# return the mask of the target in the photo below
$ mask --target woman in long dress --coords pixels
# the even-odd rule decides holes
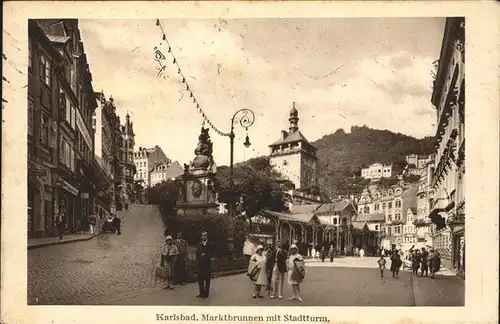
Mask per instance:
[[[264,249],[262,245],[258,245],[255,253],[250,259],[249,269],[249,273],[255,273],[250,278],[254,283],[254,293],[251,298],[265,298],[261,294],[261,287],[267,285],[267,281],[266,262],[267,258],[263,254]]]
[[[298,252],[298,247],[294,244],[290,246],[289,253],[289,257],[287,261],[288,277],[288,283],[292,286],[293,292],[293,296],[288,299],[290,300],[295,300],[302,301],[300,294],[300,284],[303,280],[305,275],[304,262],[302,256]]]

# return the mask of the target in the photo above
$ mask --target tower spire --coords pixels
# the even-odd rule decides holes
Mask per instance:
[[[295,105],[295,102],[293,102],[293,106],[290,112],[290,119],[289,117],[290,126],[289,128],[290,134],[295,132],[298,131],[298,123],[299,119],[298,116],[298,112]]]

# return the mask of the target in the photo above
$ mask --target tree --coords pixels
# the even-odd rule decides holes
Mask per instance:
[[[177,219],[176,216],[176,211],[175,209],[178,197],[178,188],[176,183],[172,180],[168,180],[157,184],[153,187],[145,189],[150,203],[150,204],[159,205],[163,220],[165,224],[169,224],[171,227],[175,227]]]
[[[268,209],[276,211],[283,211],[285,208],[285,195],[281,187],[286,187],[292,185],[287,181],[282,181],[279,173],[275,171],[271,165],[268,157],[259,157],[234,165],[233,173],[234,189],[234,201],[236,202],[237,214],[242,215],[251,223],[251,217],[255,216],[260,209]],[[217,171],[215,184],[217,189],[219,202],[229,204],[231,197],[229,173],[229,167],[225,166],[220,166]]]

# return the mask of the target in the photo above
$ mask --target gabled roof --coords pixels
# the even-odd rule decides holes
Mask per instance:
[[[300,131],[297,131],[290,134],[283,139],[281,139],[268,146],[274,146],[278,145],[287,144],[289,143],[303,141],[314,147],[305,137]]]
[[[327,203],[323,204],[317,208],[316,213],[322,213],[330,211],[339,212],[341,212],[346,209],[349,205],[352,205],[353,210],[357,210],[356,209],[350,200],[343,200],[337,202],[331,203]]]
[[[268,210],[264,210],[260,212],[267,216],[275,217],[283,221],[288,221],[304,223],[308,223],[313,220],[316,219],[319,223],[319,220],[317,216],[313,214],[303,213],[298,214],[294,213],[284,213],[276,212]]]
[[[311,215],[322,205],[320,204],[308,204],[310,205],[305,204],[303,205],[292,205],[292,207],[290,209],[290,213],[293,214],[311,214]]]
[[[356,221],[359,222],[376,222],[385,221],[385,214],[383,213],[372,213],[370,214],[358,214],[356,218]]]

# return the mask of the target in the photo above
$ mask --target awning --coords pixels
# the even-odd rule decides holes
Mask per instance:
[[[432,210],[428,217],[431,219],[432,223],[434,223],[437,227],[437,231],[446,227],[446,219],[448,215],[448,212],[453,208],[455,204],[452,200],[446,207],[442,208],[436,208]]]

